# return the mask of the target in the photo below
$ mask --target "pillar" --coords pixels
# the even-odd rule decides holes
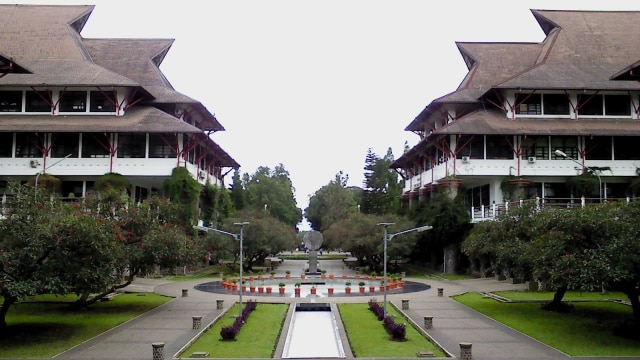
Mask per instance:
[[[200,329],[201,325],[202,316],[192,316],[193,323],[192,328],[193,329],[195,330]]]
[[[223,309],[223,304],[224,300],[216,300],[216,309],[219,309],[217,310]]]
[[[402,310],[409,310],[409,300],[402,300]]]
[[[433,316],[424,316],[424,325],[425,329],[429,329],[433,328]]]
[[[156,343],[152,343],[153,355],[153,360],[164,360],[164,349],[165,343],[161,342],[154,342]]]
[[[462,342],[463,343],[459,343],[460,349],[460,360],[472,360],[472,353],[471,349],[472,347],[472,343]]]

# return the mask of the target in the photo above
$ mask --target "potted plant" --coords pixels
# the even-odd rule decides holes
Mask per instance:
[[[327,288],[328,294],[329,295],[333,295],[334,293],[334,289],[333,287],[329,287]]]
[[[322,269],[321,272],[321,278],[324,279],[326,278],[326,270]]]
[[[305,279],[306,277],[306,276],[303,272],[301,275],[301,279]]]
[[[334,279],[335,275],[333,274],[329,274],[329,278],[332,279]]]
[[[294,293],[295,291],[295,296],[300,296],[300,287],[301,283],[300,282],[296,282],[294,286],[295,286]]]
[[[291,270],[290,272],[290,270],[286,270],[286,276],[285,274],[286,279],[290,279]]]
[[[380,281],[380,291],[384,291],[385,289],[385,280],[383,279],[381,280]]]
[[[238,289],[238,285],[237,284],[238,280],[237,278],[233,278],[231,281],[232,283],[231,288],[232,290],[236,290]]]
[[[365,283],[364,281],[360,281],[359,284],[359,291],[360,293],[364,293],[365,291]]]
[[[374,293],[375,291],[375,286],[373,284],[369,284],[369,289],[370,293]]]
[[[266,292],[267,294],[271,294],[272,292],[272,287],[268,286],[269,287],[265,287]]]
[[[312,285],[311,290],[311,294],[315,294],[314,295],[316,294],[316,289],[315,285]]]
[[[372,280],[377,280],[377,274],[375,271],[371,273]]]
[[[278,284],[279,288],[279,293],[280,295],[284,295],[285,291],[285,283],[283,282],[281,282]]]
[[[351,283],[350,281],[346,281],[345,284],[345,292],[346,294],[350,294],[351,292],[351,287],[350,289]]]
[[[275,278],[275,271],[270,271],[270,280],[274,280]]]

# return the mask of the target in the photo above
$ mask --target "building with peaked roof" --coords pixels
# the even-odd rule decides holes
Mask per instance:
[[[410,202],[425,200],[435,191],[442,188],[464,192],[470,203],[472,220],[490,218],[511,200],[536,199],[541,204],[567,204],[633,197],[634,181],[640,173],[640,98],[640,44],[635,37],[640,31],[640,11],[580,11],[530,10],[547,37],[541,43],[478,43],[458,42],[457,46],[469,70],[457,90],[432,101],[405,129],[420,136],[419,143],[399,157],[390,167],[401,173],[406,183],[402,197]],[[598,191],[581,191],[571,179],[586,172],[586,181],[597,181]]]
[[[173,168],[184,167],[202,184],[223,185],[224,175],[240,165],[210,138],[213,133],[225,129],[202,103],[176,91],[159,68],[174,39],[87,39],[80,34],[95,7],[87,5],[0,5],[0,178],[24,181],[44,172],[54,175],[61,180],[62,193],[82,196],[93,187],[93,182],[102,175],[113,172],[126,176],[132,184],[136,198],[142,198],[162,188],[162,181],[171,176]]]

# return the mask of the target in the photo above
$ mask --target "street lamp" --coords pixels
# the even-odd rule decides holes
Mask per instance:
[[[207,232],[215,232],[223,234],[231,237],[239,241],[240,251],[239,250],[240,266],[239,274],[240,278],[239,299],[239,316],[242,317],[242,290],[243,268],[243,230],[244,226],[250,224],[249,222],[239,222],[233,224],[240,227],[240,233],[236,234],[213,228],[198,225],[194,225],[193,228],[199,230]]]
[[[383,312],[383,318],[386,318],[387,294],[387,242],[392,240],[393,237],[411,232],[420,232],[433,229],[433,227],[428,225],[410,229],[391,234],[387,232],[387,227],[396,224],[394,223],[379,223],[376,225],[383,227],[383,273],[384,289]]]
[[[599,201],[601,204],[602,200],[602,183],[600,175],[593,169],[592,168],[583,166],[583,164],[579,162],[575,159],[569,156],[561,150],[558,149],[553,152],[557,155],[572,161],[581,166],[581,168],[585,168],[591,173],[597,176],[599,183]]]

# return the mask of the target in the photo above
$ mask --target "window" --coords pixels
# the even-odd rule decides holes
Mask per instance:
[[[609,116],[631,116],[631,104],[629,95],[599,95],[578,95],[578,111],[579,115],[596,116],[600,116],[604,115]]]
[[[0,158],[11,158],[12,156],[13,140],[13,133],[8,133],[2,132],[4,133],[0,133]]]
[[[603,115],[603,104],[601,95],[578,95],[578,111],[579,115]]]
[[[80,138],[78,133],[52,133],[52,141],[51,152],[50,156],[53,158],[63,158],[71,154],[72,157],[78,157],[79,149]]]
[[[52,105],[51,96],[48,91],[27,91],[26,94],[25,112],[52,112]]]
[[[467,135],[457,138],[457,147],[462,147],[455,150],[457,154],[456,158],[460,160],[463,156],[467,156],[473,159],[484,159],[484,136],[480,135]]]
[[[176,158],[177,154],[174,149],[177,143],[176,135],[171,135],[149,134],[149,158]]]
[[[486,136],[486,159],[514,159],[514,152],[509,142],[507,137],[503,136]]]
[[[22,112],[22,91],[0,91],[0,112]]]
[[[144,158],[146,149],[146,134],[118,133],[118,143],[117,158]]]
[[[605,114],[609,116],[631,116],[630,95],[605,95]]]
[[[116,100],[109,100],[108,96],[111,96],[99,91],[90,91],[90,112],[116,112],[116,107],[114,101]],[[114,92],[113,97],[116,97]]]
[[[41,158],[43,155],[38,145],[42,144],[41,140],[34,134],[30,133],[16,133],[16,151],[15,158]]]
[[[100,134],[86,133],[82,133],[82,158],[107,158],[110,156],[109,145],[109,139],[107,136]]]
[[[586,137],[586,153],[585,157],[589,160],[612,160],[613,151],[612,150],[612,137]]]
[[[614,137],[613,141],[614,149],[614,160],[640,160],[640,154],[637,149],[638,149],[638,144],[640,141],[640,137],[632,137],[621,136],[617,137]]]
[[[574,136],[560,136],[556,137],[551,137],[551,153],[552,159],[565,159],[565,157],[554,154],[557,149],[563,152],[568,156],[574,159],[578,159],[578,148],[577,146],[578,142],[578,138]]]
[[[549,160],[549,140],[547,136],[530,136],[522,140],[523,158],[526,159],[530,157],[535,157],[542,160]]]
[[[570,115],[569,100],[567,95],[563,94],[543,94],[544,105],[544,115]]]
[[[59,112],[86,112],[87,91],[60,91],[59,108]]]
[[[542,109],[541,94],[516,94],[516,114],[542,115]]]

